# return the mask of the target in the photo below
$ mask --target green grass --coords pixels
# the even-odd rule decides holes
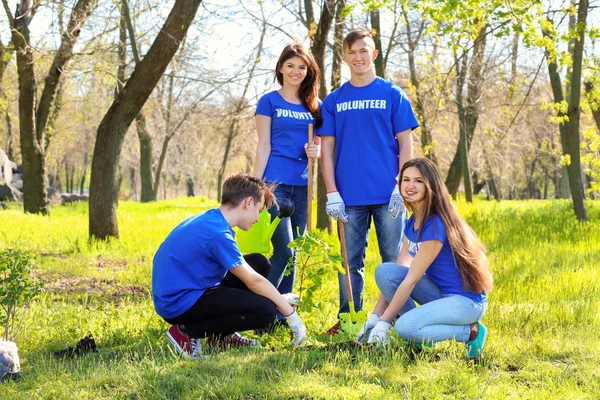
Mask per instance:
[[[51,217],[24,215],[18,208],[0,212],[0,248],[15,247],[31,250],[38,255],[39,273],[47,279],[47,291],[32,304],[17,340],[24,380],[0,384],[0,399],[42,398],[95,399],[183,399],[192,398],[225,399],[366,399],[410,398],[415,399],[508,399],[597,399],[600,395],[600,228],[600,202],[588,202],[589,224],[576,222],[569,201],[542,201],[459,204],[460,211],[487,245],[495,276],[495,288],[484,320],[490,332],[484,356],[479,362],[463,360],[464,345],[450,341],[419,353],[396,346],[386,349],[348,347],[340,337],[331,342],[320,333],[334,323],[337,309],[337,280],[333,272],[320,291],[321,310],[303,317],[310,332],[307,345],[300,349],[288,347],[289,335],[285,330],[258,337],[264,348],[257,351],[232,351],[210,354],[208,359],[196,361],[184,360],[174,354],[164,335],[168,325],[154,313],[150,296],[151,263],[154,251],[169,231],[184,218],[215,204],[201,199],[180,199],[147,204],[121,202],[119,208],[120,241],[89,245],[87,238],[87,204],[53,208]],[[75,343],[90,332],[94,335],[99,352],[75,359],[57,360],[51,354]],[[367,257],[366,310],[373,306],[377,292],[372,274],[379,260],[373,231]]]

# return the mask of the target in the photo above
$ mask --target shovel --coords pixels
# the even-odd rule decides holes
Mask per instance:
[[[307,220],[306,231],[311,233],[312,227],[312,211],[313,189],[313,183],[314,163],[314,159],[310,157],[308,159],[308,172],[307,203]],[[313,124],[308,124],[308,143],[312,145],[313,139]]]
[[[340,236],[341,247],[345,273],[348,296],[349,313],[341,313],[339,316],[340,323],[343,330],[353,335],[357,335],[363,325],[367,320],[367,314],[364,310],[359,311],[355,311],[351,280],[347,254],[346,245],[344,226],[343,222],[338,219],[338,229]]]

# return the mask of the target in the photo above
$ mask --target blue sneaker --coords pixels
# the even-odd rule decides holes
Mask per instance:
[[[425,347],[435,349],[437,348],[437,342],[431,341],[425,341],[421,343],[414,343],[414,344],[417,348],[421,350]]]
[[[467,351],[467,356],[470,360],[478,357],[482,354],[487,336],[487,328],[480,322],[478,322],[479,329],[477,337],[474,339],[465,343]]]

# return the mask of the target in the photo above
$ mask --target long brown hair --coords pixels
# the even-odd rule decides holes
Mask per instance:
[[[463,281],[463,287],[477,293],[483,292],[490,293],[493,287],[493,279],[489,267],[489,263],[485,255],[486,249],[475,233],[459,214],[450,199],[449,193],[441,177],[436,165],[431,161],[425,158],[416,158],[406,162],[402,167],[400,183],[406,169],[412,167],[417,168],[423,178],[426,188],[426,192],[423,201],[425,206],[421,208],[422,213],[419,230],[424,226],[424,222],[433,214],[437,214],[441,219],[445,228],[447,237]],[[417,206],[406,200],[405,205],[408,210],[414,213]]]
[[[315,126],[318,127],[323,123],[318,104],[318,93],[320,81],[319,74],[319,68],[311,53],[301,44],[294,43],[286,46],[282,52],[277,63],[275,71],[277,80],[280,85],[283,85],[283,76],[280,71],[284,63],[288,60],[296,56],[303,59],[307,66],[307,75],[300,85],[298,92],[298,96],[303,104],[311,113],[315,121]]]

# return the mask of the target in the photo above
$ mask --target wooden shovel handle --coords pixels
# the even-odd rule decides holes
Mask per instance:
[[[307,222],[306,231],[311,233],[312,227],[312,210],[313,188],[313,180],[314,160],[309,157],[308,160],[308,176],[307,199]],[[313,124],[308,124],[308,145],[312,144],[313,140]]]
[[[344,223],[338,218],[338,229],[340,237],[341,248],[345,272],[346,283],[348,291],[348,302],[353,303],[352,285],[350,277],[350,273],[347,254],[345,235],[344,227]]]

